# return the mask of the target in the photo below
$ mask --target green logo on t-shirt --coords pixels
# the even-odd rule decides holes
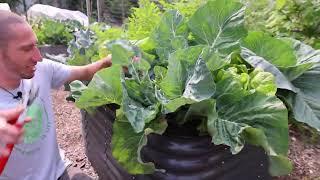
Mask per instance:
[[[35,103],[27,109],[27,116],[32,118],[31,122],[27,123],[24,127],[25,131],[24,137],[25,135],[24,142],[24,143],[29,144],[30,144],[38,140],[42,134],[43,128],[43,110],[41,106]]]

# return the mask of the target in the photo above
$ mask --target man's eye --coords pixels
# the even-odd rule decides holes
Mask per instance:
[[[33,47],[26,47],[22,49],[23,51],[28,52],[28,51],[32,51]]]

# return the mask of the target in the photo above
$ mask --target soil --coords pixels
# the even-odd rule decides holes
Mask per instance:
[[[68,92],[61,90],[52,91],[53,103],[56,123],[57,129],[57,137],[60,148],[64,150],[67,158],[72,161],[74,167],[79,167],[86,174],[94,179],[98,179],[98,177],[87,158],[85,154],[85,150],[84,141],[82,135],[81,118],[79,109],[75,107],[74,103],[66,101],[66,97],[68,96]]]
[[[65,152],[67,157],[73,162],[73,166],[77,166],[81,168],[86,174],[90,176],[94,179],[98,179],[98,177],[87,158],[85,154],[84,142],[81,131],[81,119],[79,109],[76,108],[73,102],[68,102],[65,100],[68,95],[68,92],[61,90],[57,90],[52,92],[53,100],[57,129],[57,134],[58,142],[60,146]],[[289,157],[293,164],[294,168],[292,173],[286,176],[280,177],[275,177],[274,180],[320,180],[320,142],[312,143],[307,142],[306,137],[301,135],[295,128],[290,128],[290,144]]]

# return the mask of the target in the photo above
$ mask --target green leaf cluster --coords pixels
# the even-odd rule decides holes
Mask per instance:
[[[73,33],[77,28],[81,28],[81,25],[73,21],[62,21],[47,19],[42,19],[42,20],[35,22],[37,23],[32,23],[32,28],[36,35],[38,39],[38,44],[41,45],[49,44],[52,45],[68,45],[69,41],[73,40]]]
[[[71,83],[71,90],[79,108],[88,110],[108,104],[119,104],[112,139],[113,155],[128,172],[135,174],[152,173],[155,169],[153,162],[143,162],[140,156],[141,149],[147,142],[147,135],[151,133],[162,134],[170,122],[182,125],[191,121],[197,122],[200,135],[210,135],[214,144],[228,145],[233,154],[239,153],[246,143],[262,147],[269,156],[271,175],[279,175],[288,174],[292,168],[287,156],[288,146],[288,117],[292,117],[299,122],[306,124],[318,131],[320,130],[320,87],[317,82],[320,69],[320,52],[294,38],[275,38],[265,32],[257,31],[248,31],[244,24],[252,17],[244,15],[247,7],[251,8],[252,4],[246,2],[246,6],[234,0],[219,0],[195,1],[176,1],[169,3],[162,1],[157,4],[147,1],[142,1],[141,7],[133,9],[133,14],[124,27],[119,28],[98,24],[91,25],[89,31],[80,31],[71,45],[73,59],[69,62],[81,65],[90,63],[112,52],[113,66],[98,72],[87,87],[80,82]],[[277,1],[277,10],[284,10],[288,1]],[[190,13],[183,12],[190,6]],[[257,4],[265,3],[257,0]]]
[[[74,33],[74,39],[69,42],[68,50],[69,54],[68,61],[67,59],[69,65],[84,65],[89,64],[107,56],[110,52],[106,47],[106,43],[113,40],[118,39],[124,36],[123,29],[119,27],[112,27],[107,25],[103,23],[92,23],[88,29],[82,29]]]
[[[263,0],[262,1],[244,0],[248,5],[249,8],[247,14],[247,23],[250,29],[255,30],[259,30],[264,31],[274,36],[288,37],[292,37],[299,40],[303,41],[308,44],[318,49],[320,46],[320,32],[319,28],[320,24],[320,21],[318,17],[320,12],[320,5],[319,1],[311,0],[276,0],[275,3],[271,3],[271,1]]]
[[[74,89],[78,98],[76,103],[79,108],[88,109],[108,104],[117,104],[121,107],[117,110],[112,139],[113,155],[128,172],[135,174],[151,173],[156,169],[151,162],[143,162],[140,156],[140,150],[147,142],[146,136],[151,133],[163,134],[170,121],[181,125],[195,120],[198,124],[199,135],[211,135],[213,144],[224,144],[229,146],[233,154],[239,153],[246,143],[262,147],[269,156],[270,164],[270,174],[275,175],[288,174],[292,168],[287,156],[288,146],[288,117],[293,116],[297,121],[305,123],[319,131],[320,125],[319,93],[320,87],[316,81],[319,77],[319,51],[297,40],[289,38],[275,38],[263,32],[253,31],[247,32],[245,25],[245,5],[233,0],[210,0],[205,4],[198,7],[188,18],[175,9],[166,10],[152,27],[142,28],[144,15],[149,14],[151,9],[156,9],[156,5],[150,5],[146,12],[135,9],[136,13],[130,21],[140,23],[139,36],[128,35],[128,30],[132,33],[134,28],[125,29],[121,34],[104,39],[102,33],[99,40],[108,52],[112,52],[113,60],[113,66],[97,73],[87,87],[80,84],[75,84]]]

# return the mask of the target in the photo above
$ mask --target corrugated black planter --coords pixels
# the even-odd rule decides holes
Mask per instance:
[[[267,156],[262,149],[248,145],[238,155],[232,155],[228,147],[222,145],[216,146],[212,144],[209,136],[198,136],[194,126],[192,124],[184,127],[177,127],[170,123],[166,131],[162,136],[153,134],[148,136],[148,144],[142,150],[142,157],[144,161],[153,161],[158,169],[165,169],[166,173],[156,172],[150,175],[144,175],[134,176],[127,173],[116,161],[112,156],[111,149],[112,124],[115,115],[113,108],[101,107],[93,114],[89,114],[82,110],[83,133],[85,139],[86,153],[90,162],[102,180],[150,179],[155,180],[159,179],[170,180],[257,180],[255,179],[267,180],[271,178],[268,172],[268,165]]]

